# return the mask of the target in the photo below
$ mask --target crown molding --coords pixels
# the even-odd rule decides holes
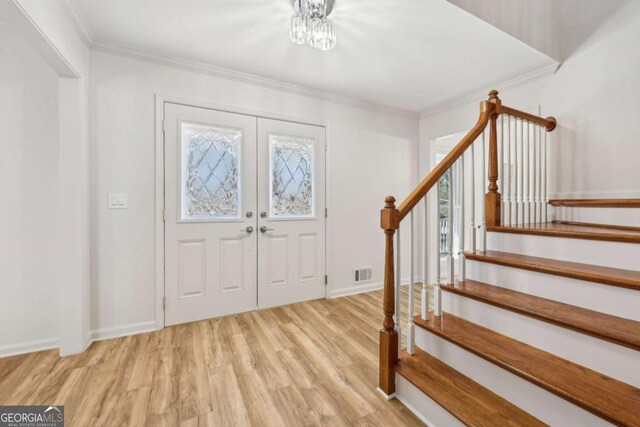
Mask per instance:
[[[84,16],[72,0],[56,0],[58,4],[67,18],[71,23],[74,29],[84,44],[90,49],[96,40]]]
[[[339,103],[353,107],[393,114],[409,118],[418,119],[419,113],[364,101],[330,92],[311,88],[234,70],[216,66],[209,64],[151,52],[117,44],[95,41],[92,45],[92,50],[100,52],[171,67],[187,71],[195,72],[235,81],[254,85],[312,98]]]
[[[171,67],[183,70],[211,75],[217,77],[277,90],[316,99],[338,103],[353,107],[392,114],[413,119],[419,119],[419,112],[401,109],[365,101],[355,98],[337,94],[332,92],[320,90],[229,69],[209,64],[161,54],[118,44],[97,40],[91,30],[83,14],[72,0],[55,0],[71,23],[81,40],[91,50]]]
[[[540,79],[555,73],[559,67],[561,63],[554,63],[504,82],[491,85],[485,88],[463,96],[437,105],[421,112],[420,119],[449,110],[459,106],[480,100],[485,99],[489,91],[495,89],[501,91],[515,88]]]

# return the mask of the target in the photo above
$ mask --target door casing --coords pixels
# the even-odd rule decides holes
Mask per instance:
[[[170,103],[247,115],[263,118],[324,127],[325,131],[326,154],[325,161],[325,205],[329,213],[325,222],[325,272],[329,279],[329,283],[325,287],[325,299],[330,294],[331,286],[331,259],[328,255],[332,253],[331,248],[332,212],[331,189],[332,184],[331,175],[331,123],[315,119],[291,116],[282,114],[229,106],[202,101],[158,94],[155,94],[155,220],[155,319],[156,330],[165,328],[164,313],[165,283],[165,247],[164,214],[165,199],[164,182],[165,171],[164,158],[164,107],[166,103]]]

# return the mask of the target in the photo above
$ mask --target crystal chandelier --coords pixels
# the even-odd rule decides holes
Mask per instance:
[[[308,44],[318,49],[325,51],[333,49],[336,44],[336,32],[334,22],[327,18],[334,6],[334,0],[292,0],[292,2],[295,13],[291,18],[290,31],[290,39],[295,43],[301,45]]]

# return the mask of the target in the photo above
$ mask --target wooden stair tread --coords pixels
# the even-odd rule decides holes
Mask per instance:
[[[465,258],[472,260],[528,270],[588,281],[633,289],[640,290],[640,271],[636,271],[565,261],[497,251],[487,251],[483,252],[465,252]]]
[[[453,285],[443,285],[441,289],[460,295],[563,327],[636,350],[640,350],[640,322],[587,309],[488,284],[471,280],[467,280]]]
[[[623,426],[640,426],[640,389],[516,340],[447,313],[437,317],[431,312],[427,321],[422,320],[419,315],[414,318],[415,324],[528,381],[557,395],[562,398],[615,424]]]
[[[516,406],[482,386],[433,356],[416,347],[414,356],[403,351],[395,371],[406,379],[459,420],[466,425],[492,427],[497,425],[504,426],[545,426],[545,424]]]
[[[518,234],[524,234],[545,236],[608,241],[630,243],[640,243],[640,231],[627,230],[623,230],[615,228],[610,228],[604,225],[597,227],[590,225],[583,225],[548,222],[540,224],[530,224],[507,226],[487,226],[487,231]]]
[[[605,207],[628,208],[636,208],[640,207],[640,199],[626,198],[628,199],[597,199],[551,199],[548,203],[553,206],[578,207]]]
[[[605,224],[599,223],[591,223],[574,221],[554,220],[553,219],[552,223],[557,224],[576,225],[578,226],[587,227],[604,228],[614,230],[620,230],[636,232],[640,232],[640,227],[620,225]]]

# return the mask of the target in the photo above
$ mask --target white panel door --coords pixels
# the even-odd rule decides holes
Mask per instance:
[[[171,325],[257,309],[257,299],[256,176],[256,117],[167,103],[165,109],[165,324]]]
[[[258,303],[260,308],[264,308],[324,297],[325,293],[325,129],[322,127],[258,118],[258,209],[260,213],[258,220]]]

